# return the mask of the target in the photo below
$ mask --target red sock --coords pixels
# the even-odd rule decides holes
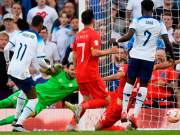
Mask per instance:
[[[75,125],[76,125],[75,118],[74,120],[75,115],[76,114],[74,114],[70,122],[70,124]],[[82,117],[85,112],[85,110],[83,110],[80,116],[80,119]],[[85,101],[81,101],[83,102],[81,104],[87,103]]]
[[[90,101],[83,104],[82,103],[83,110],[89,109],[98,108],[108,105],[108,102],[106,100],[102,99],[92,99],[94,100],[90,100]]]
[[[113,126],[115,125],[112,126],[108,128],[103,129],[102,131],[125,131],[125,128],[120,126]]]

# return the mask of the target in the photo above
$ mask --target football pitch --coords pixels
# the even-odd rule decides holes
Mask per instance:
[[[97,132],[93,131],[89,131],[75,132],[65,132],[61,131],[63,132],[57,131],[45,131],[29,132],[30,133],[23,132],[23,133],[18,132],[12,133],[14,132],[0,132],[0,135],[180,135],[180,131],[174,130],[167,130],[169,131],[163,130],[151,130],[147,131],[95,131]]]

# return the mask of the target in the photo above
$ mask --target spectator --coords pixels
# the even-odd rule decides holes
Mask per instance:
[[[66,46],[67,49],[66,50],[65,55],[63,59],[62,64],[65,65],[71,62],[67,59],[71,59],[69,57],[73,58],[72,57],[72,50],[75,37],[78,32],[79,22],[78,17],[74,16],[71,20],[70,27],[71,25],[72,31],[70,33],[70,37],[69,35],[68,40]]]
[[[113,29],[114,31],[123,35],[122,32],[123,34],[123,30],[125,26],[123,20],[121,18],[117,17],[116,17],[118,12],[117,9],[117,8],[116,4],[112,4],[112,14],[115,18],[116,16],[115,21],[115,25]],[[106,7],[104,6],[102,6],[104,5],[100,3],[100,5],[105,13],[106,10]],[[98,20],[95,22],[99,21],[100,23],[100,20]],[[97,28],[97,25],[96,26]]]
[[[170,12],[164,12],[162,15],[162,21],[165,25],[167,29],[169,39],[171,43],[174,42],[174,39],[172,35],[173,33],[172,22],[173,24],[173,17]]]
[[[12,86],[16,86],[15,85],[12,81],[8,82],[8,77],[6,69],[6,62],[4,56],[4,51],[3,53],[4,48],[7,44],[9,40],[9,36],[5,33],[0,33],[0,100],[4,99],[11,95],[12,93]],[[10,51],[10,57],[12,57],[13,53],[13,52]]]
[[[69,34],[71,30],[70,25],[68,25],[68,21],[70,17],[68,13],[65,11],[61,11],[59,14],[59,19],[61,23],[61,25],[57,27],[56,26],[53,30],[52,37],[52,42],[56,43],[58,48],[58,50],[60,57],[60,61],[62,64],[62,61],[64,57],[64,52],[66,48],[67,40],[68,42],[68,34]]]
[[[13,0],[3,0],[4,2],[4,6],[2,6],[2,8],[3,16],[8,13],[12,14],[11,9],[11,5],[13,2]]]
[[[130,17],[132,11],[133,18],[137,18],[142,16],[141,11],[141,2],[144,0],[128,0],[128,2],[126,10],[126,16],[124,22],[125,26],[128,26],[129,28],[130,22]],[[161,0],[152,0],[154,3],[154,8],[156,8],[162,6],[163,4]]]
[[[0,6],[0,31],[2,31],[2,27],[3,25],[2,22],[3,24],[3,19],[2,8]]]
[[[166,12],[166,11],[171,13],[173,17],[173,23],[172,27],[174,28],[176,24],[177,25],[178,24],[178,20],[179,14],[180,13],[178,8],[172,5],[172,0],[164,0],[164,6],[159,7],[154,10],[153,14],[155,18],[160,20],[163,13]]]
[[[56,7],[58,14],[62,9],[63,11],[64,6],[63,8],[64,3],[65,3],[69,0],[55,0],[56,4],[57,9]]]
[[[74,16],[75,12],[75,3],[70,1],[69,1],[65,3],[64,2],[64,6],[63,11],[66,11],[69,15],[70,17],[68,21],[68,24],[70,24],[70,21],[73,16]],[[61,21],[60,23],[59,19],[56,19],[54,23],[53,22],[52,32],[54,28],[61,25]]]
[[[1,32],[4,32],[8,34],[9,36],[9,40],[11,40],[11,38],[17,33],[21,31],[19,31],[14,29],[13,24],[14,26],[14,19],[12,14],[8,13],[4,15],[3,20],[3,25],[5,26],[5,30]]]
[[[176,81],[177,79],[176,84],[176,93],[175,91],[176,95],[177,103],[177,108],[180,108],[180,64],[177,64],[176,67]]]
[[[41,73],[40,76],[38,76],[37,80],[36,78],[36,83],[39,84],[47,82],[51,77],[51,75],[47,75],[46,73]],[[49,65],[51,65],[49,60],[47,59],[45,59],[45,62]]]
[[[12,9],[11,10],[13,15],[14,21],[14,27],[13,25],[14,29],[19,30],[23,30],[21,31],[25,30],[28,30],[29,28],[29,27],[28,23],[24,20],[20,18],[19,17],[19,16],[22,12],[22,5],[19,3],[13,3],[12,5]]]
[[[171,67],[161,70],[157,70],[153,71],[152,75],[151,80],[148,85],[147,96],[146,95],[146,100],[144,101],[145,107],[152,108],[172,108],[171,99],[171,91],[174,90],[176,77],[174,69],[173,69]],[[160,49],[156,51],[155,62],[158,63],[158,64],[166,61],[166,55],[164,50]]]
[[[89,5],[88,5],[90,9],[92,9],[94,14],[94,18],[95,20],[104,19],[105,18],[105,14],[99,5],[99,0],[90,0]]]
[[[56,45],[57,44],[52,43],[54,42],[49,42],[47,38],[48,36],[48,31],[46,27],[44,25],[43,27],[39,34],[41,36],[45,43],[45,53],[46,55],[45,60],[46,58],[49,62],[50,60],[50,65],[51,65],[55,64],[60,63],[60,58],[58,53],[58,49]]]
[[[179,54],[180,50],[180,27],[178,26],[177,26],[174,28],[173,35],[175,41],[172,43],[173,51],[175,59],[176,60],[180,59],[180,52]],[[170,56],[168,52],[167,51],[168,61],[170,58]]]
[[[57,13],[56,12],[54,8],[53,10],[53,8],[46,5],[46,0],[36,0],[38,4],[38,6],[33,8],[30,10],[29,11],[27,17],[27,21],[29,24],[30,26],[33,17],[36,15],[39,15],[43,17],[44,21],[44,27],[45,25],[48,29],[49,34],[48,39],[49,39],[52,27],[52,26],[54,22],[58,17]],[[30,27],[31,29],[31,26]]]
[[[123,47],[119,47],[119,54],[116,54],[112,55],[111,60],[110,71],[110,75],[115,74],[116,74],[119,69],[120,66],[124,64],[125,64],[126,58],[126,51]],[[110,83],[111,87],[110,85],[110,91],[115,91],[119,86],[119,80],[115,81],[111,81]]]
[[[125,18],[125,13],[128,1],[129,0],[114,0],[115,3],[118,7],[119,15],[117,16],[122,17],[119,19]]]

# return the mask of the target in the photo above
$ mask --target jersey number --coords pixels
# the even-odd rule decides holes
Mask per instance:
[[[78,42],[77,47],[82,47],[82,53],[81,62],[85,61],[84,60],[84,55],[85,43],[79,43]]]
[[[21,62],[22,60],[24,55],[27,48],[27,45],[25,43],[24,47],[25,47],[21,57],[20,60]],[[16,59],[18,59],[20,51],[21,51],[23,45],[22,44],[21,42],[20,45],[20,49],[19,47],[18,53]]]
[[[147,32],[148,36],[146,40],[143,45],[144,47],[146,45],[150,38],[152,34],[147,30],[144,32],[144,35],[145,37]]]

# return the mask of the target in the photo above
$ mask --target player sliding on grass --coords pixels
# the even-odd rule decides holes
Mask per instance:
[[[122,108],[123,92],[124,87],[127,80],[127,72],[128,64],[124,64],[125,65],[120,66],[119,69],[118,73],[115,74],[107,77],[102,78],[104,82],[105,81],[113,81],[120,80],[119,87],[115,90],[117,91],[113,92],[110,93],[111,97],[111,102],[108,107],[103,114],[100,119],[96,124],[95,126],[95,130],[115,131],[121,131],[125,130],[125,128],[120,126],[113,126],[121,117]],[[167,62],[163,62],[165,63],[158,64],[154,66],[154,70],[163,69],[165,69],[172,66],[172,63]],[[128,107],[128,110],[131,105],[133,99],[137,94],[138,90],[137,85],[139,82],[140,81],[137,81],[133,91],[132,92]],[[131,124],[126,127],[127,130],[133,130],[137,128],[132,124]],[[68,103],[68,107],[74,112],[74,110],[72,106],[76,106],[74,105],[70,105],[70,103]],[[71,131],[78,131],[76,127],[74,125],[74,129],[71,128]],[[176,64],[180,63],[180,60],[175,61],[175,65]],[[128,63],[129,59],[129,55],[127,55],[127,63]]]
[[[140,79],[140,89],[137,95],[135,108],[133,114],[129,117],[129,121],[134,124],[137,129],[137,115],[146,97],[147,93],[147,87],[148,83],[151,78],[152,73],[154,65],[155,56],[157,44],[156,43],[158,36],[161,35],[165,43],[166,49],[168,50],[171,57],[172,65],[173,68],[175,64],[174,62],[174,58],[172,46],[169,40],[166,28],[163,22],[159,20],[154,19],[151,15],[152,15],[154,3],[150,0],[143,0],[141,3],[142,13],[142,17],[133,19],[130,25],[128,33],[126,35],[119,39],[111,39],[108,43],[113,44],[117,42],[125,42],[131,39],[135,32],[136,38],[132,49],[130,52],[130,57],[128,67],[128,71],[127,76],[128,74],[127,82],[124,88],[123,95],[123,109],[121,118],[121,122],[127,122],[127,109],[130,97],[131,97],[132,89],[135,83],[136,78],[139,77]]]
[[[55,73],[52,73],[45,69],[41,68],[40,69],[41,72],[52,76],[46,83],[42,84],[38,84],[34,87],[36,87],[36,90],[37,96],[39,100],[35,107],[34,111],[31,113],[29,117],[34,117],[39,114],[42,110],[46,108],[46,106],[56,103],[61,100],[65,97],[77,90],[78,90],[78,86],[76,82],[74,66],[73,67],[73,63],[66,64],[68,69],[67,72],[58,70],[61,69],[61,66],[57,66],[60,64],[55,65]],[[22,91],[18,91],[4,100],[0,101],[0,108],[15,107],[16,107],[17,99],[17,98],[21,92]],[[15,115],[12,115],[0,121],[0,125],[3,125],[12,123],[14,119]],[[24,107],[27,104],[28,100],[27,98],[26,98]]]
[[[103,78],[104,81],[115,81],[120,79],[119,87],[116,90],[116,91],[111,94],[111,102],[108,107],[102,115],[97,123],[96,123],[95,128],[96,132],[98,130],[104,130],[108,131],[109,130],[114,131],[114,130],[118,131],[123,129],[118,126],[113,126],[117,121],[121,119],[122,106],[123,100],[123,91],[125,84],[127,80],[128,67],[128,63],[120,66],[118,71],[116,74],[106,77]],[[131,94],[131,96],[129,100],[128,107],[127,111],[128,111],[132,103],[133,98],[136,96],[139,90],[140,89],[136,86],[139,82],[139,78],[138,78],[135,85],[133,90]],[[163,62],[165,63],[158,64],[154,66],[154,70],[163,69],[165,69],[172,66],[172,63],[167,62]],[[131,124],[126,127],[127,130],[132,130],[136,129],[135,125]],[[180,60],[175,61],[175,65],[176,64],[180,63]],[[127,55],[127,63],[129,62],[129,55]]]
[[[93,30],[94,22],[95,22],[94,17],[93,11],[89,9],[85,11],[81,14],[82,20],[83,25],[84,23],[84,29],[79,32],[76,36],[75,41],[74,39],[73,54],[73,61],[74,67],[76,71],[76,77],[79,88],[80,91],[83,97],[83,102],[80,104],[75,106],[75,114],[77,119],[77,123],[79,123],[79,121],[80,117],[84,114],[85,110],[89,108],[97,108],[108,105],[109,104],[111,99],[109,93],[107,86],[105,84],[101,78],[99,71],[98,63],[99,59],[100,56],[104,56],[110,54],[115,54],[119,52],[119,50],[117,46],[115,46],[108,50],[100,50],[101,43],[100,36],[97,32]],[[73,117],[68,127],[67,126],[68,129],[73,128],[76,123]]]

